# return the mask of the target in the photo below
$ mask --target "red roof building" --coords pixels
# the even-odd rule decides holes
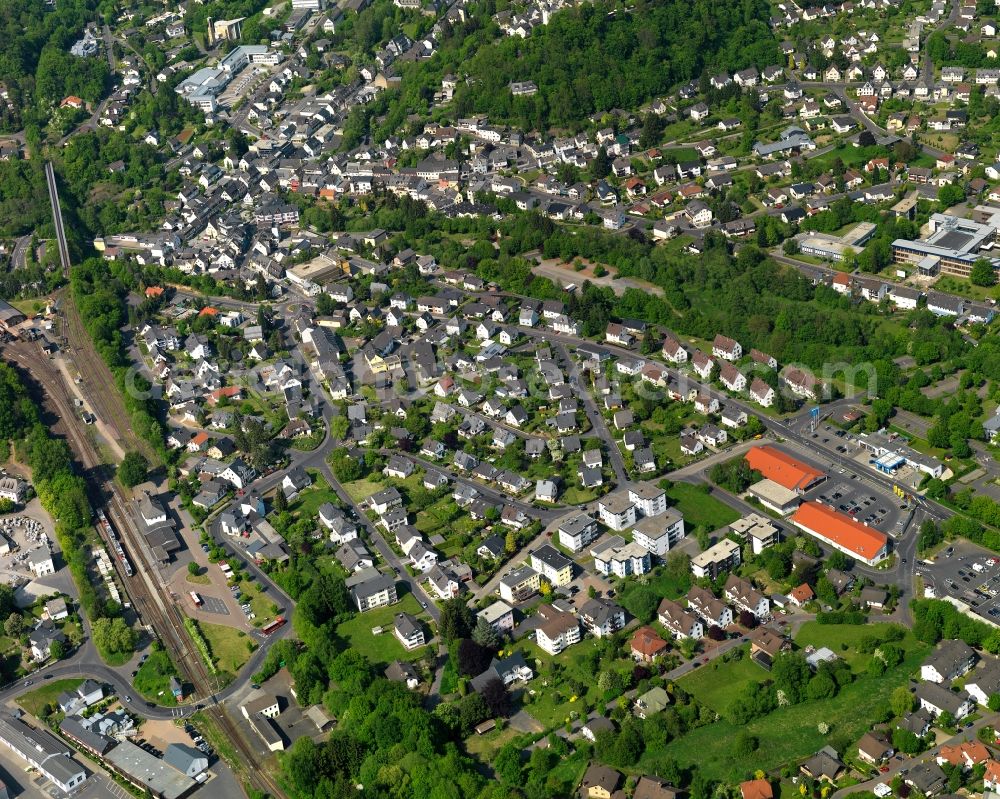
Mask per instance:
[[[632,656],[638,661],[649,662],[666,651],[668,644],[651,627],[645,626],[638,629],[633,636],[631,644]]]
[[[815,598],[815,594],[809,585],[804,583],[791,590],[789,594],[790,599],[797,605],[801,606]]]
[[[826,474],[796,459],[784,452],[770,445],[762,445],[750,449],[745,456],[750,468],[760,472],[766,478],[790,490],[802,493],[826,478]]]
[[[888,556],[888,539],[885,534],[856,521],[852,518],[818,502],[803,502],[789,520],[803,531],[819,539],[847,555],[870,565],[874,565]]]
[[[742,799],[773,799],[773,791],[769,782],[764,779],[755,779],[740,783],[740,788]]]

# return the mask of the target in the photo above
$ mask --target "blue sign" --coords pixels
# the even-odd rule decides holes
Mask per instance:
[[[820,411],[820,407],[817,406],[810,409],[810,415],[813,420],[819,417]]]

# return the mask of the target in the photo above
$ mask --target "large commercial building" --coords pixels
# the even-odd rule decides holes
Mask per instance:
[[[916,240],[897,239],[892,243],[894,262],[914,265],[922,276],[933,276],[941,273],[968,278],[974,262],[984,258],[992,263],[995,269],[1000,270],[1000,258],[993,255],[997,231],[1000,227],[1000,209],[978,206],[974,210],[972,219],[963,219],[945,214],[933,214],[928,223],[930,234],[926,239]]]
[[[175,87],[175,91],[204,112],[209,113],[214,112],[218,105],[217,98],[227,87],[235,75],[251,63],[256,64],[276,65],[284,58],[280,52],[270,50],[266,45],[242,45],[233,49],[221,60],[218,67],[205,67],[198,70],[183,80]]]
[[[820,503],[814,502],[804,502],[790,518],[798,528],[851,557],[873,566],[888,556],[888,539],[886,535],[857,521],[850,517]]]
[[[826,474],[794,458],[785,452],[770,445],[763,445],[750,448],[745,457],[750,468],[760,472],[763,477],[791,491],[803,493],[825,479]]]

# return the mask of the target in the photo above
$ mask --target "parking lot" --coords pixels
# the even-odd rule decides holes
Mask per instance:
[[[856,480],[845,479],[840,475],[832,475],[829,479],[806,494],[807,499],[819,501],[860,522],[892,536],[897,536],[901,533],[909,511],[900,508],[900,501],[896,496],[873,487],[867,483],[860,483]]]
[[[230,612],[224,600],[215,597],[207,596],[203,596],[203,604],[200,610],[204,612],[228,616]]]
[[[811,439],[817,449],[825,448],[834,451],[840,455],[849,457],[856,462],[858,471],[873,473],[877,471],[870,465],[871,454],[859,444],[859,439],[855,434],[824,423],[817,425],[814,432],[810,431],[808,419],[802,419],[789,425]],[[908,489],[915,489],[923,479],[923,473],[912,467],[904,464],[893,473],[892,478],[894,482]]]
[[[932,564],[921,565],[919,572],[931,576],[937,596],[949,595],[969,605],[972,610],[995,624],[1000,624],[1000,558],[993,552],[967,542],[959,541],[940,551]]]

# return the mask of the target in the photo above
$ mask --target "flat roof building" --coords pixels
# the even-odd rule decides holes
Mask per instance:
[[[719,573],[733,569],[741,563],[740,545],[730,539],[722,539],[711,547],[691,559],[691,567],[693,574],[697,577],[708,577],[714,580]]]
[[[104,760],[117,772],[141,790],[149,789],[153,796],[159,799],[179,799],[193,789],[198,783],[162,760],[129,741],[125,740],[120,742],[104,756]]]
[[[967,278],[976,260],[985,257],[996,269],[1000,269],[1000,259],[991,255],[1000,223],[1000,209],[984,206],[977,206],[971,220],[940,213],[933,214],[928,221],[930,235],[925,239],[917,240],[897,239],[892,242],[894,262],[917,265],[918,271],[925,276],[932,276],[941,273]]]
[[[766,478],[750,486],[748,490],[751,495],[767,508],[784,516],[794,511],[800,503],[800,496],[794,491],[789,489],[770,479]]]

